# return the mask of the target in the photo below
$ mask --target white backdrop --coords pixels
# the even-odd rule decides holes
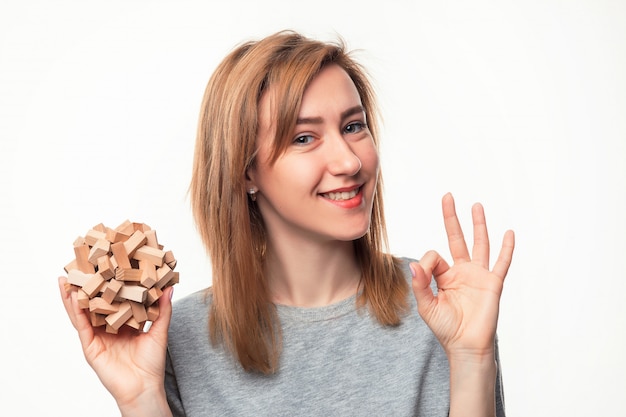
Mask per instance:
[[[419,257],[429,248],[448,253],[440,213],[440,197],[451,190],[467,227],[471,203],[481,201],[485,205],[492,238],[498,243],[506,227],[516,229],[518,245],[503,296],[499,330],[508,416],[626,416],[626,261],[626,2],[604,0],[458,1],[320,1],[298,4],[292,1],[61,1],[3,0],[0,4],[0,212],[2,273],[0,415],[116,416],[115,404],[84,360],[76,336],[62,308],[56,286],[64,265],[73,258],[72,241],[100,221],[112,227],[127,219],[147,223],[158,231],[160,241],[176,255],[182,282],[175,287],[175,299],[210,284],[209,265],[192,222],[187,194],[197,116],[203,89],[216,63],[238,42],[290,28],[327,40],[340,33],[352,49],[359,49],[377,84],[385,120],[382,157],[391,248],[394,253]]]

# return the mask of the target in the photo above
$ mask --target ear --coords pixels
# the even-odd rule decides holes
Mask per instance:
[[[258,190],[258,187],[256,183],[256,176],[257,174],[256,169],[254,165],[251,165],[246,171],[245,176],[246,190],[252,190],[250,189]]]

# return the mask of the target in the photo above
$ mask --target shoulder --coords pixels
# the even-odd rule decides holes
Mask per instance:
[[[192,293],[185,296],[173,302],[173,308],[174,312],[179,313],[183,313],[190,310],[201,309],[205,309],[209,307],[211,303],[212,297],[211,288],[206,288]]]
[[[170,325],[170,333],[175,333],[183,329],[188,329],[190,324],[196,324],[201,320],[206,320],[212,300],[212,296],[209,287],[187,295],[173,302],[172,319]]]

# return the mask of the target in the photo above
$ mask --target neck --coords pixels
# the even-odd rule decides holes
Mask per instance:
[[[272,299],[277,304],[305,307],[317,307],[331,304],[343,300],[357,293],[361,275],[360,268],[355,258],[353,241],[337,241],[321,243],[309,241],[292,242],[285,239],[278,242],[268,242],[268,248],[265,267]]]

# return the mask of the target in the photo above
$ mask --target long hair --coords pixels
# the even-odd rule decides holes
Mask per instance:
[[[282,338],[276,307],[272,304],[263,267],[266,239],[263,220],[256,204],[248,198],[246,191],[246,171],[255,163],[259,99],[271,87],[277,102],[273,115],[276,126],[275,146],[271,158],[272,164],[287,147],[294,128],[305,89],[325,65],[336,64],[345,70],[355,84],[368,118],[368,127],[378,148],[377,113],[374,91],[364,69],[353,59],[342,41],[326,43],[310,39],[292,31],[282,31],[258,41],[244,43],[232,51],[219,65],[209,80],[202,103],[196,142],[190,193],[193,214],[199,233],[211,259],[213,283],[210,292],[212,299],[209,321],[211,343],[224,343],[245,370],[271,374],[277,370]],[[360,307],[367,305],[380,323],[387,326],[398,325],[407,307],[408,286],[397,259],[385,253],[387,242],[382,199],[382,178],[379,177],[374,196],[370,227],[364,236],[354,241],[355,251],[362,273],[361,291],[357,301]]]

